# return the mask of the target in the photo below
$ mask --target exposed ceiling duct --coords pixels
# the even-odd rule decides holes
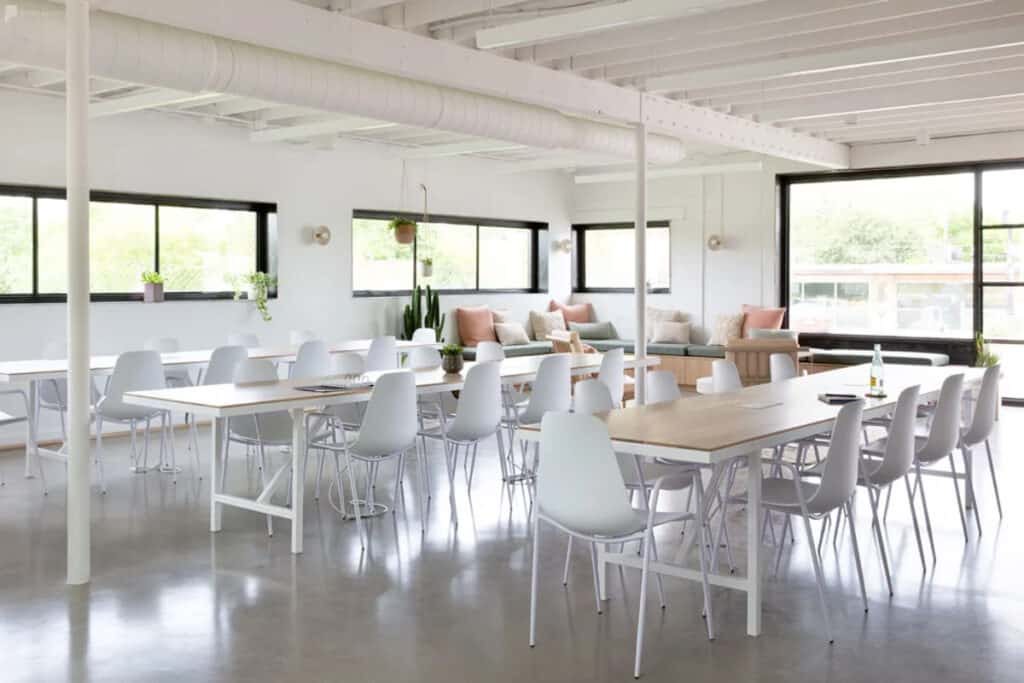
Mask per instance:
[[[635,156],[635,133],[627,128],[571,117],[554,110],[402,78],[104,12],[92,13],[92,75],[189,92],[212,92],[257,98],[274,102],[517,143],[543,149],[578,150],[631,159]],[[35,66],[61,69],[64,63],[64,8],[42,0],[19,1],[17,16],[0,24],[0,60]],[[676,163],[686,156],[681,142],[672,137],[651,135],[647,156],[652,163]]]

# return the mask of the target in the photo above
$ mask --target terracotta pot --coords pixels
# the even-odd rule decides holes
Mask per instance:
[[[149,303],[164,302],[164,283],[144,283],[144,302]]]
[[[416,224],[412,222],[403,222],[395,226],[394,231],[396,242],[403,244],[410,244],[414,241],[416,229]]]
[[[447,355],[442,357],[442,367],[446,373],[451,374],[460,373],[464,366],[464,360],[462,354],[459,355]]]

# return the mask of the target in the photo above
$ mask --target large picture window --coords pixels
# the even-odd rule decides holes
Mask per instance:
[[[574,225],[574,247],[575,263],[574,290],[582,292],[633,292],[635,282],[635,238],[633,225],[628,223]],[[653,221],[648,223],[646,238],[648,292],[665,293],[670,292],[671,276],[670,228],[668,221]]]
[[[90,287],[95,300],[134,300],[142,298],[141,272],[155,270],[164,275],[167,298],[227,298],[233,293],[232,278],[255,271],[272,272],[269,256],[274,238],[277,207],[271,204],[100,192],[92,192],[90,204]],[[66,298],[67,278],[66,266],[67,210],[63,189],[0,186],[0,302],[62,301]]]
[[[352,273],[354,295],[361,296],[402,294],[419,285],[449,292],[526,292],[547,291],[546,259],[541,257],[547,243],[547,224],[447,216],[432,216],[430,221],[419,220],[416,216],[373,211],[355,211],[352,224]],[[397,215],[417,222],[416,238],[412,244],[397,243],[388,222]]]

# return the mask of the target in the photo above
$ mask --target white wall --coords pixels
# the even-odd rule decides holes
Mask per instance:
[[[94,189],[274,202],[278,205],[280,298],[269,302],[273,320],[265,324],[248,303],[228,301],[168,302],[152,306],[134,302],[94,303],[91,308],[92,349],[95,354],[140,347],[149,336],[177,336],[185,348],[206,348],[224,343],[230,331],[252,331],[266,344],[286,342],[290,329],[312,329],[330,341],[397,332],[404,299],[352,298],[351,291],[351,215],[353,209],[420,210],[419,182],[428,185],[431,212],[549,222],[553,240],[568,234],[570,219],[568,180],[560,173],[495,174],[491,162],[470,160],[436,160],[408,162],[402,194],[402,162],[395,148],[342,142],[333,152],[283,144],[250,144],[246,131],[150,112],[94,120],[91,131],[91,174]],[[63,100],[0,91],[0,183],[64,186]],[[65,335],[64,304],[0,304],[0,360],[37,357],[45,341]],[[460,304],[488,304],[509,309],[525,322],[529,308],[545,308],[549,297],[568,298],[570,256],[550,253],[550,294],[441,296],[443,311]],[[323,224],[330,226],[334,237],[327,247],[310,243],[309,228]],[[16,410],[10,402],[0,405]]]
[[[1024,158],[1024,132],[1003,133],[954,137],[933,140],[924,146],[910,142],[854,146],[851,158],[853,168],[867,168],[929,164],[938,164],[998,160],[1014,160]]]

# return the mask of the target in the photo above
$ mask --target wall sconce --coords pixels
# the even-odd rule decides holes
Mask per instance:
[[[567,253],[571,253],[572,249],[572,237],[567,237],[562,239],[552,241],[552,251]]]
[[[721,249],[724,245],[724,241],[722,237],[716,234],[708,236],[707,243],[707,248],[712,251],[717,251]]]
[[[326,246],[331,240],[331,231],[327,226],[322,225],[314,228],[312,234],[312,238],[314,242],[322,246]]]

